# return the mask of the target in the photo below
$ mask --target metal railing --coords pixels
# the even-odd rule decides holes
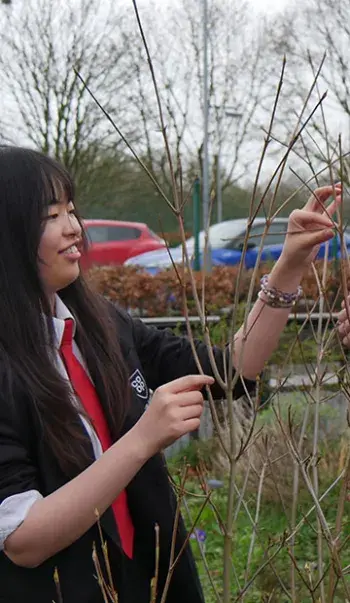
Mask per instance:
[[[290,375],[282,381],[271,376],[268,381],[268,385],[271,391],[278,389],[282,393],[287,393],[301,388],[304,390],[312,385],[312,379],[307,373],[302,375]],[[186,327],[186,318],[182,316],[140,317],[144,323],[159,328],[179,328],[183,331]],[[307,322],[317,322],[321,318],[322,322],[330,321],[330,325],[335,320],[336,314],[313,312],[314,313],[301,312],[296,313],[291,313],[288,318],[288,322],[294,321],[300,324]],[[210,413],[206,404],[198,434],[199,439],[206,439],[211,437],[213,429]],[[189,444],[192,437],[188,434],[178,440],[165,451],[166,457],[169,458],[178,453]],[[323,376],[323,384],[327,388],[336,386],[339,381],[336,372],[326,372]],[[226,317],[229,317],[227,312],[220,315],[210,315],[206,317],[207,323],[215,324]],[[200,324],[200,316],[190,316],[189,319],[190,324],[195,326]],[[342,398],[342,405],[345,409],[346,404],[343,394],[339,393],[336,398]]]
[[[172,316],[166,317],[140,317],[142,321],[146,324],[152,325],[161,328],[168,328],[166,327],[174,328],[178,326],[186,326],[186,318],[183,316]],[[302,324],[305,321],[317,322],[321,318],[323,322],[331,321],[336,318],[336,314],[313,312],[314,313],[301,312],[296,314],[291,313],[288,318],[288,322],[294,321]],[[220,315],[210,315],[206,317],[207,323],[217,323],[221,320],[224,319],[227,314]],[[189,319],[190,324],[200,324],[200,316],[190,316]]]

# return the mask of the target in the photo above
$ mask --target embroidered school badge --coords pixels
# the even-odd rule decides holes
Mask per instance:
[[[139,369],[136,369],[132,374],[130,377],[131,386],[136,392],[138,396],[139,397],[144,400],[148,400],[149,396],[149,392],[148,387],[146,383],[142,374]]]

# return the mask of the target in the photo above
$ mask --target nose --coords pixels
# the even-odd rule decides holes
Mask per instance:
[[[82,229],[78,220],[76,216],[67,212],[64,217],[64,226],[63,231],[65,236],[72,237],[80,237],[82,232]]]

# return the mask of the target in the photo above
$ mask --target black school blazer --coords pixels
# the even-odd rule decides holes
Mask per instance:
[[[120,552],[118,533],[112,512],[109,508],[101,519],[103,535],[107,542],[115,584],[120,590],[118,603],[149,603],[149,582],[154,573],[155,523],[160,526],[160,556],[159,599],[168,569],[170,547],[176,503],[176,498],[170,484],[163,455],[158,454],[147,462],[127,487],[128,503],[135,527],[135,561],[131,565]],[[42,436],[42,428],[25,391],[15,387],[15,408],[9,404],[10,395],[3,384],[0,391],[0,503],[9,496],[32,489],[39,490],[45,497],[66,483],[69,479],[61,470]],[[102,569],[104,565],[100,550],[97,526],[93,527],[73,544],[36,568],[22,568],[12,563],[4,553],[0,551],[0,603],[60,603],[53,579],[54,569],[58,567],[63,603],[103,603],[101,592],[96,580],[92,556],[93,542],[96,546]],[[131,318],[127,313],[111,305],[112,317],[117,323],[122,349],[129,372],[132,391],[132,406],[124,427],[124,432],[131,428],[142,414],[149,395],[148,388],[155,390],[158,386],[184,375],[197,372],[188,338],[177,337],[170,331],[148,327],[140,320]],[[187,546],[175,570],[167,599],[168,603],[203,603],[204,599],[190,547]],[[211,374],[210,362],[204,345],[197,341],[197,350],[205,372]],[[177,551],[183,542],[186,533],[181,519],[177,536]],[[213,350],[223,375],[223,356],[221,350]],[[234,396],[239,397],[244,393],[243,384],[239,379]],[[218,386],[213,386],[214,397],[221,398],[223,393]],[[91,444],[86,442],[92,464],[94,458]],[[247,380],[244,385],[251,391],[255,384]]]

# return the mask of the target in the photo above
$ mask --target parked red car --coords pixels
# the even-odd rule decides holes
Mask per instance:
[[[159,249],[165,247],[165,242],[144,223],[99,219],[86,219],[84,222],[89,244],[87,254],[83,256],[81,264],[84,269],[97,265],[123,264],[127,259],[144,252]]]

